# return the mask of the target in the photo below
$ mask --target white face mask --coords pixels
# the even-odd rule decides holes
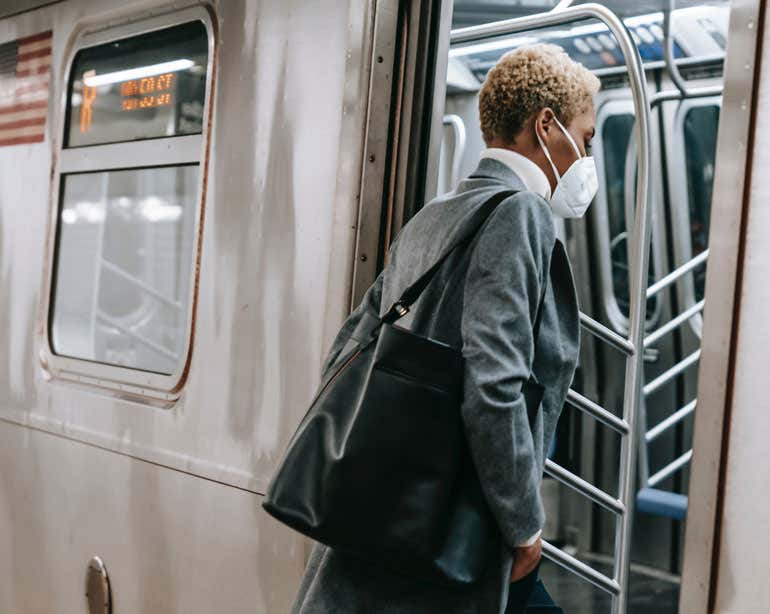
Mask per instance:
[[[572,137],[559,121],[554,117],[556,123],[568,139],[578,158],[567,170],[564,175],[560,176],[548,150],[536,130],[536,136],[551,166],[558,183],[550,201],[554,214],[560,217],[569,218],[579,218],[583,216],[590,205],[598,190],[598,180],[593,156],[582,156]]]

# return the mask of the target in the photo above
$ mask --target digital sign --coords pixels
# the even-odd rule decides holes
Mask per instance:
[[[199,133],[202,128],[202,112],[205,96],[208,39],[204,26],[199,21],[82,50],[77,55],[72,66],[68,102],[68,125],[66,147]]]
[[[126,111],[163,106],[171,104],[172,96],[171,90],[175,73],[168,73],[154,77],[146,77],[139,80],[135,79],[121,83],[120,89],[121,93],[121,110]]]

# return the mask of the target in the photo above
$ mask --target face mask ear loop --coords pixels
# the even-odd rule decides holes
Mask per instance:
[[[569,141],[575,152],[578,158],[579,159],[583,157],[580,152],[575,142],[570,134],[566,129],[559,121],[554,115],[554,120],[560,128]]]
[[[561,178],[559,173],[555,165],[552,160],[551,156],[547,148],[543,142],[537,131],[537,119],[535,122],[535,131],[536,137],[551,167],[558,182]]]

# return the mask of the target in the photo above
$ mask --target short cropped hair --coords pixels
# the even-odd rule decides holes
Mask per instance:
[[[521,131],[527,118],[545,107],[550,107],[564,126],[586,109],[601,85],[599,79],[581,64],[572,60],[561,47],[551,44],[537,44],[516,49],[505,54],[489,72],[479,94],[479,111],[481,127],[484,139],[488,143],[497,137],[512,144]]]

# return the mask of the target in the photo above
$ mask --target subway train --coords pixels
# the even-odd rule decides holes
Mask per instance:
[[[540,41],[557,44],[601,78],[593,151],[601,187],[585,219],[554,221],[572,261],[583,325],[579,365],[547,461],[543,492],[547,512],[542,577],[565,612],[756,612],[770,606],[770,587],[762,583],[770,558],[760,547],[769,516],[764,444],[770,425],[764,391],[768,262],[765,143],[770,100],[764,3],[754,0],[710,1],[404,0],[352,1],[248,0],[0,0],[0,613],[289,613],[312,544],[261,511],[264,490],[320,379],[320,366],[336,331],[387,261],[388,247],[402,226],[432,197],[450,191],[473,169],[484,146],[478,126],[477,94],[490,67],[507,51]]]

